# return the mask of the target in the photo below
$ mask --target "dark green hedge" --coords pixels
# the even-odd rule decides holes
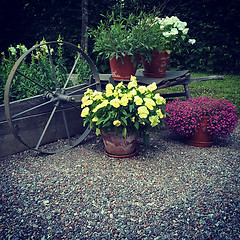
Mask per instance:
[[[160,1],[150,0],[146,1],[142,0],[93,0],[89,2],[89,24],[91,27],[96,26],[102,17],[100,15],[112,10],[118,11],[119,7],[119,2],[124,2],[123,11],[127,15],[131,12],[138,12],[143,9],[145,11],[150,11],[155,7],[162,10],[163,15],[176,15],[182,20],[187,22],[189,26],[191,36],[197,40],[194,50],[190,52],[184,48],[180,56],[172,53],[171,62],[171,68],[187,68],[194,71],[202,71],[222,73],[239,73],[240,52],[239,43],[240,21],[240,0],[225,1],[211,0],[190,0],[186,1],[180,0],[164,0]],[[60,33],[64,40],[78,44],[81,40],[81,0],[38,0],[34,1],[26,0],[3,0],[0,12],[1,35],[0,44],[1,51],[6,50],[10,44],[14,44],[23,43],[29,47],[39,41],[44,37],[47,40],[56,40]],[[95,60],[96,56],[91,54],[92,41],[89,41],[89,54]],[[106,63],[97,63],[101,70],[106,69]]]

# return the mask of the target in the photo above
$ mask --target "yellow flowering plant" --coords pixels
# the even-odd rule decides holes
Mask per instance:
[[[84,94],[81,105],[82,109],[81,115],[84,119],[84,125],[89,123],[91,129],[96,131],[96,134],[99,134],[101,130],[107,133],[112,130],[117,134],[121,133],[123,137],[126,137],[127,132],[140,132],[148,134],[151,128],[160,127],[163,123],[163,119],[165,116],[165,110],[166,100],[155,91],[157,87],[155,82],[147,86],[138,86],[136,77],[132,76],[130,82],[125,86],[122,81],[114,87],[111,83],[106,85],[106,91],[104,92],[88,89]]]

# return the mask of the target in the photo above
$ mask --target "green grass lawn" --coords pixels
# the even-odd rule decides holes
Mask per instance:
[[[190,84],[189,85],[189,90],[190,88],[192,98],[197,97],[204,96],[208,96],[216,99],[220,98],[224,98],[230,101],[236,106],[238,110],[238,114],[240,114],[240,75],[223,75],[224,79],[225,80],[215,80],[198,82],[194,82]],[[161,92],[164,93],[172,93],[176,92],[185,91],[184,90],[183,86],[175,86],[170,88],[162,89]],[[212,75],[214,74],[195,73],[191,73],[191,78],[203,77],[204,76]]]

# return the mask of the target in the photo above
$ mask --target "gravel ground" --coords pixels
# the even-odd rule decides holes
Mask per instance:
[[[1,211],[0,222],[0,239],[149,239],[218,239],[240,239],[240,208],[239,204],[240,196],[240,130],[239,125],[230,138],[217,140],[211,148],[198,148],[186,145],[180,138],[170,134],[165,130],[152,134],[150,147],[145,147],[139,138],[138,145],[139,154],[135,157],[119,159],[109,157],[104,154],[104,147],[101,138],[91,133],[83,144],[64,153],[52,155],[40,155],[32,151],[27,151],[1,159],[0,164],[1,168],[0,207]]]

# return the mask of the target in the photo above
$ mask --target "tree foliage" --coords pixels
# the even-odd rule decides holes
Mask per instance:
[[[206,71],[224,73],[239,73],[240,57],[239,39],[240,25],[240,0],[225,1],[209,0],[163,0],[159,1],[151,0],[146,1],[142,0],[93,0],[88,2],[88,23],[90,27],[97,26],[102,18],[101,14],[106,15],[107,12],[114,10],[117,14],[121,9],[124,14],[137,13],[141,10],[148,12],[156,8],[162,11],[163,16],[170,15],[176,15],[183,21],[187,22],[190,28],[191,34],[197,41],[194,50],[190,52],[186,49],[182,51],[181,55],[172,54],[171,59],[172,59],[171,66],[176,69],[181,68],[186,68],[198,71]],[[64,40],[77,44],[81,43],[82,15],[82,0],[77,0],[2,0],[1,4],[0,13],[1,34],[0,45],[1,51],[7,51],[7,46],[22,43],[29,47],[44,38],[47,40],[56,40],[60,34]],[[90,40],[88,49],[91,56],[95,61],[95,55],[91,55],[92,43]]]

